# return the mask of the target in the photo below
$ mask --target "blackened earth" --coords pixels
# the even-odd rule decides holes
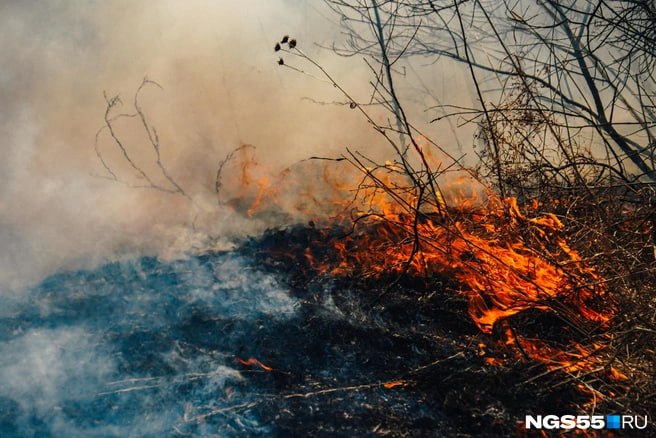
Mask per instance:
[[[151,257],[107,264],[94,270],[57,273],[32,289],[0,295],[0,437],[325,436],[516,436],[526,414],[572,414],[572,407],[586,399],[572,384],[545,371],[542,366],[519,360],[508,366],[491,366],[484,361],[487,354],[503,355],[502,351],[481,348],[480,343],[493,344],[493,337],[482,336],[468,316],[466,303],[447,278],[368,278],[364,274],[341,277],[314,273],[302,253],[317,231],[304,227],[272,232],[244,243],[234,251],[206,254],[166,263]]]

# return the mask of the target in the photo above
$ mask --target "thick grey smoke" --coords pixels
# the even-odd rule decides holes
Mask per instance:
[[[366,102],[370,93],[368,69],[361,59],[341,58],[317,45],[330,46],[341,30],[319,3],[282,0],[222,1],[31,1],[0,2],[0,183],[0,428],[11,436],[158,436],[171,433],[228,436],[233,430],[263,433],[268,429],[248,412],[233,411],[231,407],[250,402],[257,396],[240,389],[241,374],[235,355],[259,353],[250,341],[268,323],[297,316],[298,302],[272,274],[258,270],[256,263],[236,255],[219,255],[204,263],[195,258],[163,261],[189,251],[228,246],[233,237],[256,232],[276,218],[247,218],[242,212],[219,203],[214,188],[217,165],[227,154],[245,143],[256,146],[256,158],[274,171],[311,156],[337,156],[346,146],[383,156],[388,147],[349,105],[329,104],[345,98],[309,66],[285,55],[285,62],[311,73],[307,75],[278,66],[274,45],[285,33],[294,36],[302,50],[320,63],[358,100]],[[132,98],[145,76],[161,85],[144,87],[140,103],[161,142],[161,162],[191,198],[138,187],[145,181],[127,163],[104,130],[97,146],[110,168],[124,184],[107,179],[108,173],[98,158],[93,144],[104,117],[107,98],[120,95],[123,105],[112,113],[133,112]],[[136,117],[116,121],[116,130],[136,163],[161,184],[167,184],[155,165],[155,155]],[[203,417],[226,408],[226,413],[210,425]],[[372,106],[371,115],[384,125],[388,115]],[[203,331],[205,321],[213,321],[213,330]],[[416,109],[419,114],[426,103],[418,99]],[[426,76],[430,88],[438,78]],[[311,179],[311,170],[299,175]]]
[[[306,52],[329,65],[339,78],[354,89],[363,77],[353,73],[353,64],[317,48],[314,44],[330,44],[339,29],[309,2],[269,1],[238,2],[200,1],[119,2],[55,1],[3,2],[0,8],[0,128],[2,135],[2,157],[0,167],[0,289],[13,288],[61,268],[100,261],[113,253],[174,251],[194,246],[196,236],[234,233],[249,226],[217,209],[212,193],[217,162],[231,150],[245,142],[257,146],[259,159],[274,167],[313,155],[334,155],[348,144],[365,144],[372,135],[366,125],[344,106],[318,105],[308,100],[331,101],[342,99],[329,84],[278,66],[273,46],[286,32],[294,36]],[[162,162],[195,199],[193,205],[182,197],[145,189],[136,189],[98,177],[107,174],[94,153],[94,136],[103,123],[105,104],[103,93],[122,96],[123,110],[129,113],[135,91],[146,76],[163,86],[145,88],[141,103],[162,142]],[[124,141],[147,170],[155,161],[139,127],[129,120],[116,126]],[[136,186],[139,182],[106,135],[100,137],[100,149],[120,178]]]
[[[304,74],[279,66],[272,46],[286,33],[296,38],[301,49],[328,69],[337,81],[363,103],[370,97],[370,72],[361,58],[341,58],[327,48],[344,36],[336,17],[320,2],[298,2],[286,0],[259,0],[246,3],[208,0],[176,1],[87,2],[81,1],[4,1],[0,7],[0,132],[3,140],[0,179],[0,290],[15,289],[60,269],[94,264],[119,255],[154,254],[174,256],[183,250],[208,246],[207,236],[230,236],[258,231],[266,222],[253,223],[219,206],[213,190],[217,164],[226,154],[243,144],[256,145],[258,159],[274,170],[313,155],[336,156],[347,146],[373,154],[390,149],[355,110],[331,103],[345,98],[311,66],[285,54],[285,62],[308,72]],[[105,130],[99,138],[99,150],[117,176],[128,185],[107,180],[108,173],[94,152],[94,138],[103,121],[105,98],[119,95],[123,104],[111,113],[132,112],[134,94],[145,76],[163,86],[145,86],[139,102],[160,138],[162,163],[195,201],[149,189],[128,187],[144,183],[127,163]],[[410,115],[426,118],[426,90],[431,90],[447,99],[461,95],[451,73],[418,64],[412,68],[398,67],[404,82],[413,75],[421,79],[403,95]],[[125,119],[116,122],[116,129],[138,165],[166,185],[154,164],[156,159],[137,118]],[[374,107],[367,108],[378,123],[386,124],[390,115]],[[454,139],[432,133],[433,138],[447,145]]]

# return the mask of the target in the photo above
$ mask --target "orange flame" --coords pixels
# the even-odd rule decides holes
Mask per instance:
[[[408,383],[406,381],[400,380],[398,381],[394,381],[386,382],[383,384],[384,388],[389,389],[400,386],[407,386]]]
[[[264,364],[258,360],[254,358],[249,358],[248,360],[244,360],[240,358],[237,358],[237,361],[243,365],[248,366],[257,366],[264,370],[270,372],[274,369]]]
[[[258,179],[242,167],[238,187],[255,189],[255,195],[233,197],[240,201],[234,204],[250,216],[266,213],[272,207],[293,211],[301,218],[311,218],[314,222],[331,224],[316,241],[310,242],[305,251],[306,262],[318,272],[339,276],[356,275],[377,278],[385,276],[406,274],[429,279],[437,274],[455,279],[460,286],[459,293],[467,298],[469,315],[483,333],[492,334],[500,326],[503,337],[500,345],[516,350],[515,358],[527,357],[543,363],[550,369],[561,369],[567,372],[590,371],[602,368],[599,357],[604,348],[600,343],[587,348],[573,341],[565,351],[540,340],[521,337],[507,329],[508,318],[530,309],[555,313],[567,319],[574,326],[607,326],[615,311],[603,278],[566,240],[563,223],[553,213],[538,213],[540,206],[534,201],[523,210],[514,198],[500,199],[469,176],[460,176],[448,182],[449,189],[436,192],[432,199],[423,198],[397,163],[358,169],[353,173],[335,170],[330,163],[318,168],[287,170],[277,175],[258,169]],[[627,378],[620,371],[611,368],[608,372],[613,379]],[[486,362],[496,366],[504,361],[484,354]],[[348,232],[335,238],[334,226],[343,226]],[[311,183],[316,176],[320,176],[319,184]],[[423,200],[419,209],[415,208],[419,199]],[[250,199],[250,204],[243,205],[244,199]]]

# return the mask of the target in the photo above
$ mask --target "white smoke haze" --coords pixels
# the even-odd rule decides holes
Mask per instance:
[[[0,343],[0,352],[3,356],[0,360],[0,378],[3,383],[3,389],[27,406],[34,406],[39,410],[49,409],[60,401],[57,397],[78,397],[85,395],[80,387],[82,381],[103,381],[110,375],[115,365],[111,359],[103,356],[94,350],[98,339],[78,328],[73,329],[63,328],[51,330],[32,330],[6,343]]]
[[[185,258],[188,254],[231,247],[237,238],[261,232],[265,227],[284,224],[287,218],[265,212],[247,218],[248,203],[239,200],[239,181],[225,179],[225,203],[214,191],[217,165],[232,151],[245,144],[254,146],[253,157],[274,175],[284,168],[298,169],[299,181],[289,187],[313,188],[312,177],[322,178],[318,161],[297,164],[311,156],[336,157],[348,147],[380,160],[389,159],[390,148],[336,88],[303,60],[284,53],[284,62],[309,74],[278,66],[274,44],[287,34],[298,40],[298,47],[323,66],[360,103],[369,101],[371,73],[362,59],[340,57],[327,48],[341,38],[339,24],[319,1],[261,0],[242,2],[195,0],[82,2],[45,1],[0,2],[0,324],[0,434],[15,436],[163,436],[178,431],[203,437],[266,433],[271,425],[261,424],[252,412],[235,410],[206,422],[203,415],[256,400],[257,394],[246,387],[242,373],[257,371],[235,360],[259,356],[258,335],[298,325],[305,314],[295,296],[275,275],[258,269],[257,262],[233,253]],[[98,139],[97,149],[121,182],[113,181],[95,151],[96,134],[103,125],[107,99],[119,95],[122,103],[110,114],[134,113],[133,99],[144,78],[157,82],[143,88],[138,102],[161,140],[161,163],[191,198],[137,186],[145,184],[103,129]],[[172,188],[157,166],[154,152],[137,117],[115,120],[114,129],[133,159],[158,185]],[[421,80],[402,89],[407,110],[418,123],[428,121],[426,88],[460,99],[457,89],[430,66],[415,66]],[[378,124],[388,124],[389,113],[370,105],[366,108]],[[296,199],[275,199],[283,209],[296,204]],[[343,317],[328,297],[325,311]],[[337,368],[347,367],[339,357]]]
[[[345,100],[330,83],[277,66],[273,46],[285,33],[293,36],[305,52],[326,67],[344,87],[364,102],[370,93],[368,69],[361,59],[342,58],[325,49],[341,38],[339,24],[320,2],[265,1],[239,2],[194,0],[185,2],[171,1],[98,2],[4,2],[0,7],[0,56],[4,62],[0,77],[2,156],[0,168],[0,291],[28,285],[57,270],[95,265],[110,258],[152,253],[174,258],[180,251],[207,246],[207,235],[229,243],[230,237],[260,231],[267,221],[251,222],[218,205],[213,189],[217,163],[242,143],[256,146],[258,159],[275,170],[313,155],[337,156],[346,146],[384,156],[388,148],[356,112],[343,105],[317,104]],[[163,164],[195,201],[150,189],[134,188],[101,177],[108,175],[94,152],[95,133],[102,127],[106,103],[103,96],[120,95],[123,104],[111,113],[132,112],[135,93],[145,76],[161,85],[144,87],[139,102],[160,139]],[[116,121],[116,130],[137,163],[161,184],[167,184],[155,168],[154,153],[137,118]],[[99,138],[99,150],[118,178],[132,185],[143,184],[104,131]],[[417,86],[416,101],[408,100],[409,110],[425,118],[421,89],[434,88],[449,95],[456,93],[444,74],[429,70]],[[285,61],[310,72],[309,66],[285,54]],[[385,113],[371,108],[373,116],[385,123]]]
[[[2,296],[0,335],[0,435],[7,436],[123,437],[168,435],[174,429],[194,428],[198,436],[223,436],[236,421],[242,430],[266,430],[249,414],[233,413],[216,426],[204,426],[193,418],[210,410],[252,400],[254,395],[233,386],[244,378],[235,367],[235,349],[249,333],[240,326],[250,327],[263,317],[270,323],[289,320],[296,315],[297,302],[273,275],[258,270],[248,258],[228,254],[205,263],[192,259],[162,264],[152,258],[111,264],[92,272],[64,273],[41,284],[13,303]],[[227,325],[217,332],[204,333],[196,328],[186,334],[193,339],[202,339],[207,348],[190,347],[172,340],[187,329],[191,315],[203,315],[232,322],[238,329]]]
[[[243,143],[253,144],[273,166],[304,158],[311,150],[334,155],[354,134],[363,132],[343,117],[344,108],[319,107],[301,99],[305,95],[335,99],[334,92],[324,84],[278,68],[272,45],[286,33],[291,33],[313,53],[312,42],[330,41],[330,26],[307,5],[279,1],[240,2],[206,1],[77,2],[3,2],[0,14],[0,53],[4,66],[0,74],[2,153],[0,164],[0,288],[7,289],[33,282],[62,267],[99,262],[112,253],[164,251],[177,241],[185,241],[197,212],[181,197],[144,189],[134,189],[93,176],[106,174],[93,150],[95,132],[102,126],[105,107],[103,92],[123,97],[125,111],[129,111],[133,96],[144,76],[157,81],[165,89],[149,88],[143,91],[142,104],[162,140],[162,160],[177,180],[197,198],[196,203],[208,212],[204,232],[221,233],[225,218],[215,207],[216,200],[203,198],[212,188],[217,163],[226,153]],[[101,138],[100,147],[120,179],[138,183],[107,138]],[[145,150],[141,131],[119,123],[117,128],[133,153]]]

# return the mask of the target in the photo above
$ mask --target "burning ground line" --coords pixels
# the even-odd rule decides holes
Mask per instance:
[[[464,195],[463,203],[453,205],[440,198],[441,209],[427,201],[417,208],[417,202],[422,200],[421,189],[409,187],[404,174],[390,164],[367,168],[354,152],[349,151],[351,158],[343,157],[338,161],[347,161],[358,175],[354,198],[335,203],[342,213],[329,217],[328,225],[319,229],[320,240],[311,240],[303,252],[310,269],[322,274],[347,277],[356,274],[362,278],[375,279],[393,273],[397,278],[370,304],[374,304],[406,275],[419,277],[450,273],[462,288],[455,292],[466,297],[469,303],[469,314],[483,334],[493,334],[502,322],[513,322],[507,319],[530,309],[547,312],[571,327],[578,336],[605,343],[611,338],[595,336],[600,328],[607,328],[613,316],[614,306],[607,288],[608,280],[601,277],[590,263],[569,246],[560,219],[550,212],[531,215],[522,211],[514,198],[500,199],[488,190],[485,204],[478,205]],[[516,335],[494,342],[515,352],[514,360],[521,358],[541,363],[551,370],[564,372],[607,369],[599,355],[600,348],[586,346],[573,340],[550,344]],[[244,207],[251,213],[267,212],[261,193],[266,192],[273,206],[277,206],[276,178],[270,178],[265,186],[257,185],[256,206]],[[335,193],[343,195],[344,182],[326,179],[322,182],[332,187]],[[304,179],[299,194],[313,186]],[[314,223],[323,223],[310,209],[309,213]],[[283,185],[286,191],[294,192],[294,186]],[[625,378],[611,367],[610,374]],[[605,309],[590,307],[592,301]],[[283,180],[290,174],[280,173]],[[538,210],[534,204],[529,210]]]
[[[521,213],[514,199],[505,199],[501,190],[502,203],[508,203],[504,209],[506,227],[520,222],[535,226],[533,239],[543,239],[547,241],[534,248],[535,242],[514,239],[509,241],[505,261],[500,256],[504,250],[503,233],[486,237],[461,229],[461,222],[455,220],[449,212],[436,178],[444,173],[439,162],[437,167],[429,165],[429,158],[412,133],[422,134],[409,123],[395,93],[389,67],[384,58],[382,66],[387,67],[388,88],[381,84],[382,90],[374,86],[374,93],[381,96],[381,103],[397,117],[397,129],[377,124],[364,108],[356,104],[350,107],[358,109],[376,131],[384,137],[397,153],[397,163],[380,165],[347,149],[348,157],[340,157],[355,167],[371,185],[361,183],[357,188],[372,197],[369,202],[373,202],[378,190],[389,196],[393,212],[378,215],[367,213],[367,219],[372,217],[400,230],[395,236],[400,252],[405,253],[405,261],[398,260],[401,269],[383,259],[381,269],[391,269],[399,275],[391,286],[396,285],[402,276],[414,270],[421,274],[421,264],[430,271],[431,255],[426,253],[426,247],[443,254],[436,267],[438,272],[441,264],[455,264],[456,278],[470,289],[463,291],[469,299],[469,313],[482,332],[490,334],[496,324],[528,309],[548,310],[588,339],[592,333],[583,326],[583,319],[606,325],[612,316],[612,309],[605,314],[588,307],[587,301],[608,292],[603,288],[594,291],[590,285],[600,287],[599,276],[567,243],[565,237],[547,238],[548,233],[561,230],[563,225],[553,214],[529,219]],[[538,354],[537,344],[531,345],[530,340],[513,335],[514,342],[523,356],[543,363],[551,369],[558,356],[566,356],[561,359],[563,369],[595,369],[592,352],[578,343],[574,343],[575,351],[570,352],[549,346],[547,355]],[[347,91],[318,63],[292,44],[284,52],[299,57],[313,66],[351,102],[356,102]],[[537,281],[537,268],[548,271],[562,283],[557,285],[547,282],[547,289]],[[477,263],[457,259],[460,249],[452,255],[453,245],[464,243]],[[532,271],[518,269],[513,263],[517,257],[529,257],[534,265]],[[438,224],[431,230],[429,225],[434,219],[423,211],[427,206],[448,225]],[[330,272],[334,275],[341,268],[357,262],[344,253],[340,264]],[[399,133],[401,144],[407,134],[410,143],[400,145],[391,139],[388,132]],[[512,275],[501,273],[498,278],[490,279],[485,269],[500,269]],[[421,169],[415,169],[407,157],[408,152],[416,153]],[[373,245],[370,250],[386,250],[375,238],[365,242]],[[477,175],[454,160],[454,164],[466,172],[475,180],[481,182]],[[395,184],[390,175],[398,174],[410,184]],[[405,223],[398,213],[398,208],[413,218]],[[510,295],[506,298],[494,291],[498,287],[505,288]],[[434,241],[431,231],[439,231],[448,234]],[[441,151],[443,149],[428,137],[423,136],[427,143]],[[381,179],[377,173],[380,169],[388,172],[388,178]],[[548,245],[556,245],[561,251],[557,254],[552,253]],[[456,269],[468,271],[474,277],[468,279]],[[493,217],[493,222],[483,223],[498,232]],[[492,259],[481,264],[480,255]],[[447,244],[446,251],[440,247],[444,239]],[[279,64],[291,68],[281,58]],[[301,73],[310,75],[302,69],[292,68]],[[384,239],[389,246],[395,239]],[[392,288],[388,286],[380,295],[387,293]],[[369,167],[363,163],[363,159],[373,164]],[[376,259],[366,264],[376,266]],[[281,50],[281,44],[276,44],[276,51]],[[483,239],[482,244],[477,244],[477,239]],[[433,203],[426,195],[434,197]],[[407,250],[409,241],[413,248]],[[425,223],[419,225],[420,217]]]
[[[553,313],[588,338],[591,334],[577,321],[581,318],[599,322],[608,320],[609,316],[599,314],[587,307],[583,300],[592,296],[589,287],[594,284],[599,285],[603,282],[589,282],[581,283],[579,276],[567,272],[563,264],[542,259],[541,255],[531,248],[521,246],[520,249],[535,258],[535,263],[541,260],[544,266],[554,270],[555,274],[562,276],[561,280],[567,280],[575,283],[567,294],[561,297],[556,290],[548,291],[526,272],[519,270],[496,254],[493,250],[498,249],[504,250],[503,244],[494,243],[490,249],[471,240],[480,236],[467,236],[457,221],[453,227],[439,226],[439,230],[445,233],[449,247],[442,248],[439,241],[430,236],[422,229],[417,238],[425,246],[412,252],[411,256],[420,260],[421,265],[430,265],[433,257],[428,251],[433,251],[441,254],[446,267],[456,260],[462,249],[454,249],[449,245],[461,242],[467,250],[477,252],[476,262],[458,260],[456,266],[478,275],[486,275],[485,267],[487,262],[488,268],[502,268],[513,274],[520,280],[533,287],[535,296],[526,292],[517,285],[507,284],[513,294],[523,298],[515,303],[508,303],[506,299],[496,303],[494,307],[471,307],[477,301],[470,301],[470,313],[483,333],[491,333],[493,326],[511,316],[529,308],[551,309]],[[388,219],[383,215],[379,215],[380,221],[398,229],[402,234],[408,234],[408,240],[414,231],[408,229],[409,225],[403,222],[401,217]],[[332,269],[331,273],[340,274],[342,269],[354,269],[348,262],[350,255],[345,253],[338,267]],[[573,305],[584,306],[584,314],[576,315],[561,299],[572,298],[574,299]],[[401,274],[407,273],[413,260],[405,261]],[[528,255],[508,249],[510,255],[526,257]],[[583,291],[587,294],[581,299],[575,297],[576,291]],[[464,292],[472,300],[477,289],[475,288],[469,292]],[[492,259],[484,263],[479,260],[482,254]],[[494,321],[486,323],[485,315],[489,312]],[[575,259],[570,261],[576,268],[581,262]],[[330,269],[321,265],[318,270]],[[461,278],[462,283],[467,284],[466,278]],[[380,245],[381,241],[374,241],[373,244]],[[526,219],[518,213],[518,219]],[[583,361],[586,357],[581,357],[579,349],[579,358]],[[495,317],[494,311],[502,312]],[[414,270],[423,269],[414,265]],[[532,272],[539,268],[536,264]],[[562,249],[570,252],[569,247]],[[583,273],[590,273],[584,269]],[[494,281],[501,281],[500,277]],[[365,238],[364,245],[368,243]],[[527,219],[529,223],[534,221]]]
[[[440,208],[422,197],[423,189],[407,186],[406,175],[390,164],[367,168],[355,154],[349,151],[351,158],[343,157],[338,161],[347,161],[359,174],[355,197],[341,204],[342,215],[330,216],[333,224],[321,229],[322,241],[312,242],[305,250],[305,257],[311,268],[321,273],[336,275],[360,274],[374,279],[386,272],[398,275],[394,285],[405,275],[419,275],[450,272],[463,288],[459,292],[468,298],[470,315],[483,333],[491,334],[497,324],[528,309],[547,310],[589,340],[596,328],[586,327],[585,320],[606,326],[613,315],[613,307],[603,278],[569,246],[562,232],[564,226],[556,216],[548,213],[530,217],[520,211],[515,198],[500,199],[488,192],[487,204],[475,207],[465,197],[463,205],[448,206],[443,197],[438,198]],[[516,346],[523,356],[542,363],[551,368],[558,367],[558,361],[565,361],[565,368],[597,369],[598,363],[590,354],[582,354],[583,345],[575,344],[576,351],[571,352],[550,346],[545,355],[527,345],[532,341],[514,336]],[[273,206],[277,205],[276,177],[256,186],[255,204],[247,208],[249,215],[262,212],[262,193],[266,193]],[[589,307],[589,301],[601,297],[610,308],[604,313]],[[329,230],[345,227],[349,230],[338,237],[331,237]],[[324,183],[340,188],[347,183],[326,180],[324,175]],[[327,259],[321,253],[335,251],[336,260]],[[304,179],[299,196],[311,186]],[[355,216],[351,215],[350,226],[346,226],[349,205]],[[357,209],[358,202],[369,206],[365,211]],[[281,182],[290,174],[281,173]],[[377,171],[388,172],[382,178]],[[293,191],[294,187],[285,186],[287,191]],[[400,184],[395,182],[397,177],[403,179]],[[423,211],[429,207],[435,212]],[[356,227],[363,231],[356,233]]]

